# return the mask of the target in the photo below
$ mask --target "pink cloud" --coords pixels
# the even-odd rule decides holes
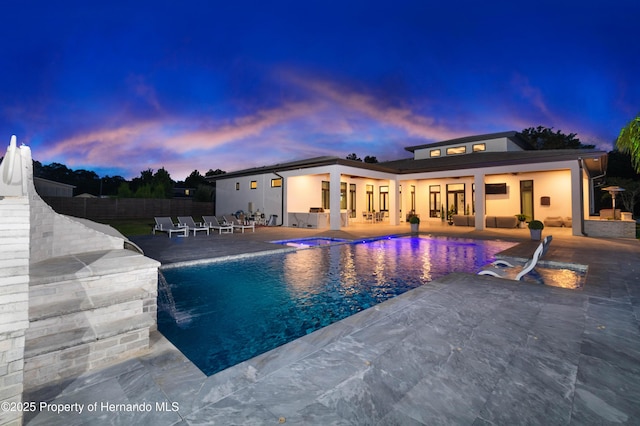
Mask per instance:
[[[380,101],[373,96],[352,91],[345,87],[319,80],[308,79],[289,73],[289,81],[314,93],[330,101],[346,112],[352,114],[357,113],[366,115],[381,125],[389,126],[401,129],[409,136],[419,137],[429,140],[444,140],[468,135],[466,132],[439,124],[435,118],[418,114],[407,107],[399,107],[383,105]]]

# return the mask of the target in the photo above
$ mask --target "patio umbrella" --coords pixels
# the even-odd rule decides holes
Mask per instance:
[[[621,192],[625,191],[625,189],[618,186],[611,186],[607,187],[601,189],[607,191],[608,191],[612,198],[613,214],[614,219],[615,219],[616,199],[616,195]]]

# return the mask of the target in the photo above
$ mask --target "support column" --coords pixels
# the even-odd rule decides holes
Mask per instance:
[[[578,160],[571,168],[571,203],[572,225],[572,235],[577,236],[582,235],[582,225],[585,218],[584,211],[584,207],[582,194],[583,188],[582,182],[583,178],[583,171]]]
[[[340,204],[340,200],[341,192],[340,183],[341,175],[339,171],[336,166],[331,168],[330,177],[330,230],[341,230]]]
[[[390,225],[399,225],[399,202],[400,196],[399,191],[399,187],[398,183],[396,179],[389,179],[389,221]]]
[[[484,184],[485,174],[477,172],[474,176],[475,194],[475,229],[481,231],[485,229],[485,182]]]

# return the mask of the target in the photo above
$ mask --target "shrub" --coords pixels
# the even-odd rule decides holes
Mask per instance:
[[[544,223],[538,220],[533,220],[529,222],[528,227],[530,229],[536,230],[540,230],[544,229]]]

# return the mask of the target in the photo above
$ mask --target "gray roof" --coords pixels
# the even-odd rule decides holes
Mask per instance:
[[[542,163],[584,159],[589,159],[585,164],[590,175],[595,176],[602,175],[606,169],[607,152],[588,149],[565,149],[563,150],[539,150],[496,152],[480,152],[415,160],[411,158],[386,162],[380,164],[395,171],[399,174],[453,170],[461,170],[482,167],[489,167],[536,163]]]
[[[366,163],[361,161],[351,160],[333,156],[323,156],[303,160],[299,160],[267,166],[256,167],[227,173],[223,174],[207,176],[206,179],[212,181],[223,179],[267,173],[277,173],[283,171],[338,164],[355,167],[367,170],[373,170],[392,173],[398,172],[383,165],[385,163]]]
[[[443,146],[456,145],[467,143],[484,141],[501,138],[507,138],[525,150],[532,150],[533,147],[515,131],[506,131],[508,132],[503,132],[480,135],[470,136],[437,142],[413,146],[407,147],[404,149],[410,152],[414,152],[419,149],[431,148]]]
[[[248,176],[266,173],[276,173],[283,171],[338,164],[368,170],[372,170],[396,174],[406,174],[413,173],[471,169],[481,167],[491,167],[524,164],[553,162],[584,159],[584,164],[590,176],[603,176],[606,170],[607,156],[606,152],[589,149],[566,149],[564,150],[540,150],[493,152],[481,152],[415,160],[410,158],[377,163],[369,163],[328,156],[290,162],[268,166],[247,169],[218,175],[208,176],[208,180],[212,181],[234,177]]]

